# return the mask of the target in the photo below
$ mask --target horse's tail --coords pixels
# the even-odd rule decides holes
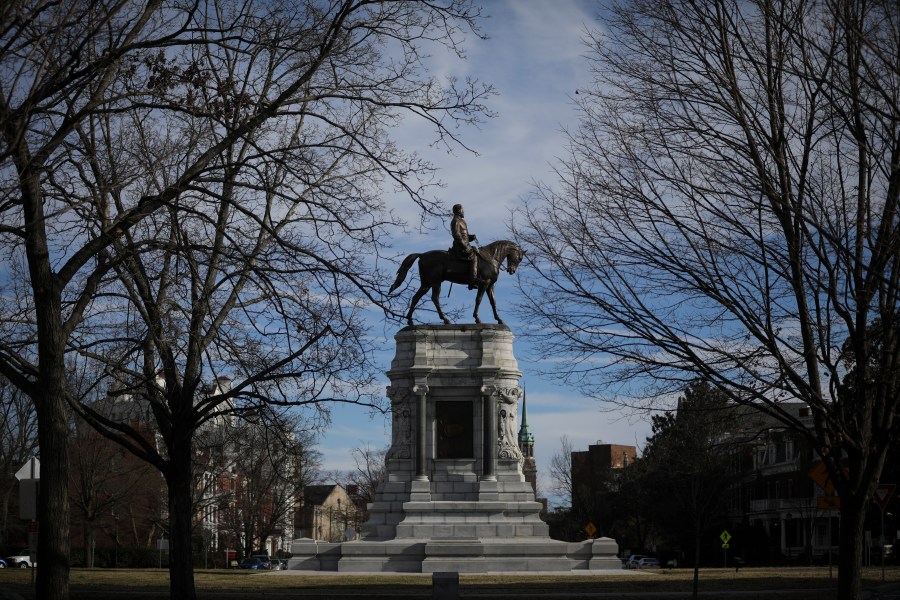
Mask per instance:
[[[409,270],[413,264],[420,256],[420,254],[415,253],[407,256],[402,263],[398,270],[397,276],[394,282],[390,288],[388,293],[393,293],[403,282]]]

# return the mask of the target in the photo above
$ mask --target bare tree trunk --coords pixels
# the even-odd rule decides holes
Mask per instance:
[[[170,447],[170,464],[166,474],[168,486],[168,500],[170,524],[169,570],[170,578],[170,597],[174,600],[197,600],[194,579],[191,537],[192,529],[192,462],[190,436],[185,440]]]
[[[838,579],[838,598],[856,599],[861,597],[861,567],[863,555],[864,532],[866,513],[866,502],[858,500],[858,494],[853,496],[841,498],[842,505],[840,527],[840,550],[838,564],[838,571],[841,575]]]
[[[64,372],[60,351],[57,364],[42,360],[43,387],[35,401],[38,413],[41,469],[41,481],[38,508],[38,515],[41,523],[38,540],[39,572],[37,576],[36,597],[57,600],[67,600],[69,596],[69,556],[70,552],[69,533],[70,524],[68,494],[68,480],[69,470],[67,444],[68,440],[67,415],[64,397]]]
[[[50,269],[49,254],[45,232],[40,225],[26,228],[34,235],[26,246],[37,316],[38,362],[40,366],[39,382],[31,396],[37,412],[41,468],[41,481],[38,505],[38,517],[42,525],[39,531],[38,547],[40,575],[36,578],[36,597],[57,600],[67,600],[69,596],[69,532],[70,526],[69,497],[68,412],[66,404],[66,375],[64,363],[64,339],[60,294]],[[31,211],[27,214],[34,219],[43,219],[43,213],[39,193],[31,196],[26,204]],[[32,180],[37,188],[37,175]]]
[[[86,568],[93,568],[93,554],[91,551],[91,536],[89,532],[89,525],[87,519],[84,519],[82,535],[82,540],[84,556],[84,563]]]

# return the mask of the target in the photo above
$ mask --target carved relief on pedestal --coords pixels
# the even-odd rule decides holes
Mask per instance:
[[[516,424],[517,412],[517,401],[522,391],[517,386],[507,388],[497,388],[495,393],[499,399],[498,406],[498,459],[514,459],[522,461],[523,457],[517,442],[517,428]]]
[[[411,396],[408,388],[398,388],[387,386],[387,395],[391,402],[392,416],[392,443],[385,458],[409,459],[412,455],[411,446],[413,442],[412,417],[412,411],[411,404],[408,400]]]

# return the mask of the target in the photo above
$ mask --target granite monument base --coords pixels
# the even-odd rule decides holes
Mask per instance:
[[[540,515],[542,507],[522,472],[523,455],[517,442],[516,423],[520,373],[512,349],[513,335],[503,325],[427,325],[406,327],[396,334],[397,350],[388,373],[391,383],[387,390],[392,406],[392,442],[386,458],[386,477],[369,508],[369,519],[362,528],[362,540],[340,543],[326,543],[308,539],[294,540],[288,569],[350,572],[425,573],[445,572],[474,573],[591,570],[620,569],[616,542],[606,538],[575,543],[552,540]]]

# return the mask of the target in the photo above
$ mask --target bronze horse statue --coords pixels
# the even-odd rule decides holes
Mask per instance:
[[[412,316],[417,304],[430,287],[432,291],[432,300],[439,316],[446,325],[451,323],[443,314],[439,300],[442,281],[464,284],[469,284],[470,272],[469,262],[452,257],[448,251],[440,250],[433,250],[423,253],[410,254],[404,260],[398,270],[397,276],[389,291],[390,294],[401,285],[414,262],[419,259],[419,269],[420,287],[413,297],[407,315],[408,324],[413,325]],[[483,297],[486,291],[493,310],[494,316],[498,323],[504,324],[497,311],[493,288],[498,278],[503,260],[507,261],[507,273],[514,274],[526,252],[512,241],[499,240],[478,248],[478,275],[484,282],[478,286],[474,314],[475,323],[482,323],[477,313]]]

